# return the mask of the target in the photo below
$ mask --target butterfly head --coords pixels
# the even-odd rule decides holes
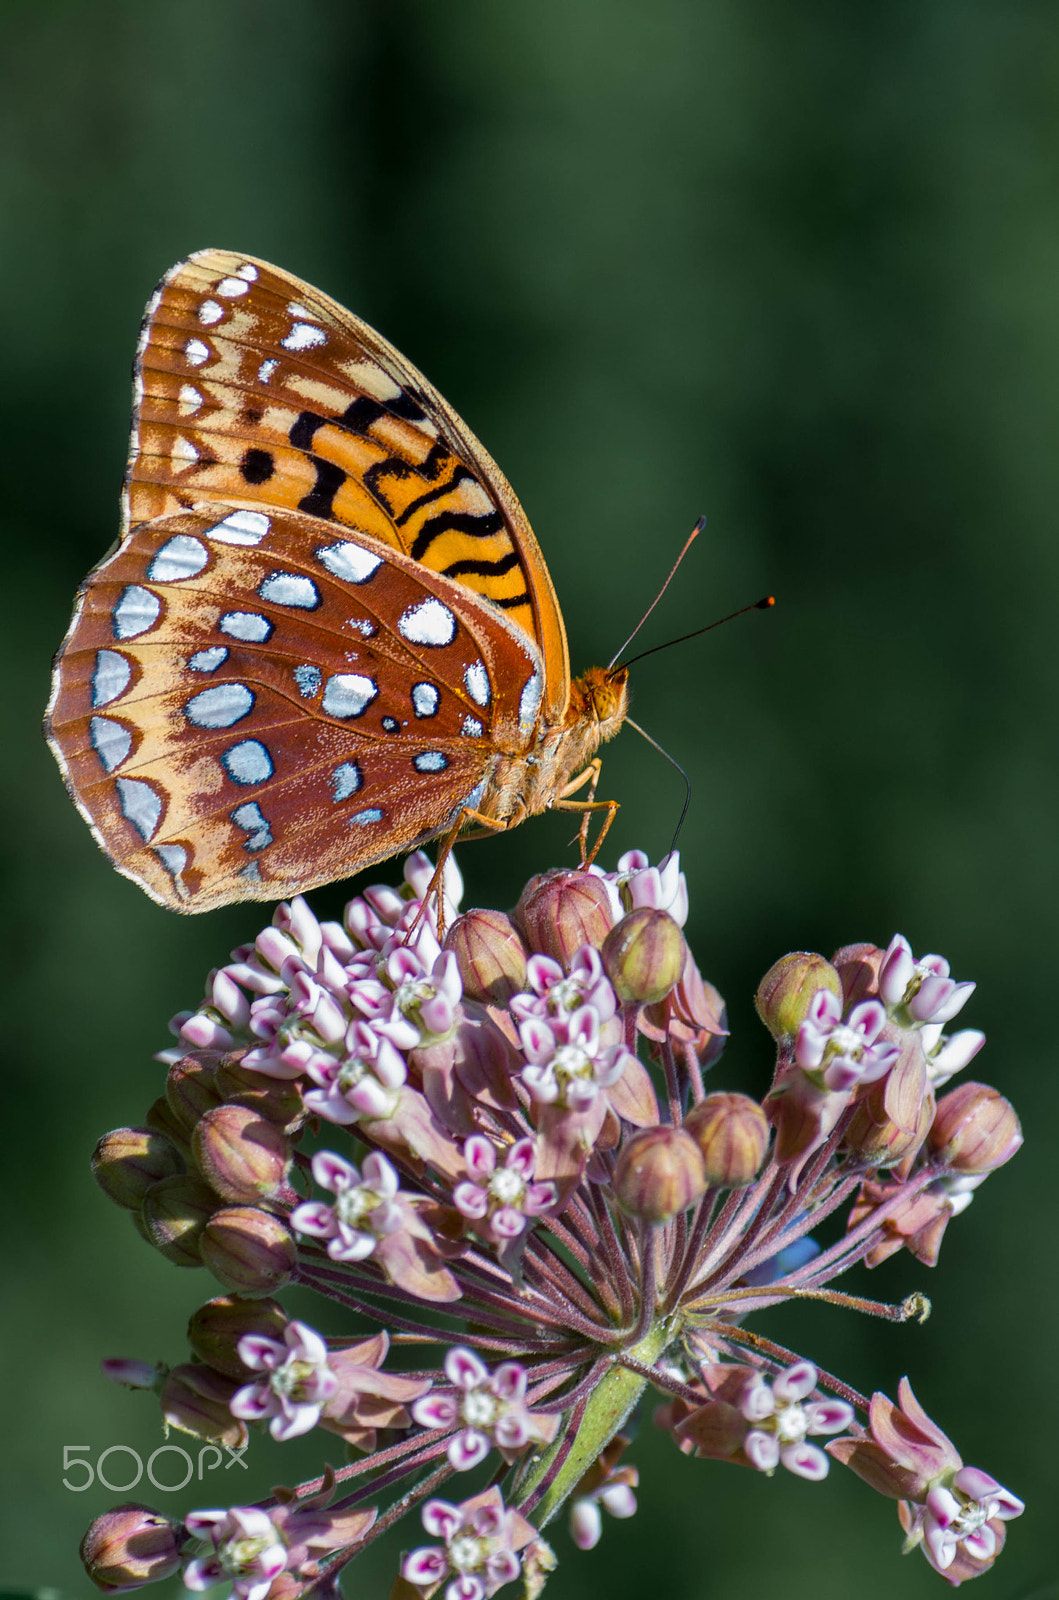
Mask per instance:
[[[614,667],[592,667],[572,683],[567,718],[568,723],[587,721],[597,725],[599,742],[611,739],[618,732],[628,713],[628,669],[624,664]]]

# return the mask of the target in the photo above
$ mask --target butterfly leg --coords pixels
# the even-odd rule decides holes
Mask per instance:
[[[608,819],[590,857],[588,853],[588,835],[591,811],[604,808],[617,807],[617,802],[594,802],[602,766],[601,758],[597,757],[592,759],[581,773],[577,774],[560,793],[555,809],[574,810],[582,812],[582,820],[577,836],[580,843],[581,865],[586,867],[596,857],[604,834],[609,827],[612,816]],[[588,794],[586,800],[567,805],[563,803],[588,783]]]
[[[463,807],[460,812],[455,823],[441,839],[438,847],[437,864],[421,903],[421,907],[409,932],[409,939],[424,916],[431,894],[436,894],[437,916],[437,936],[440,944],[445,931],[443,881],[444,867],[463,828],[469,823],[474,823],[481,833],[470,837],[506,830],[507,822],[487,817],[468,807]]]
[[[602,801],[588,800],[577,800],[561,798],[554,804],[557,810],[582,812],[583,819],[581,832],[582,838],[582,869],[593,863],[620,807],[620,802],[613,800]],[[591,814],[601,811],[607,813],[591,851],[586,853],[588,825]]]

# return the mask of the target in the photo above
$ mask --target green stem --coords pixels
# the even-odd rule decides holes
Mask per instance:
[[[532,1513],[535,1524],[542,1528],[552,1519],[580,1480],[628,1418],[649,1381],[638,1372],[616,1364],[603,1377],[590,1397],[576,1437],[564,1461]],[[674,1319],[667,1317],[657,1322],[638,1343],[624,1353],[645,1367],[652,1367],[673,1339],[675,1332]],[[516,1503],[522,1505],[545,1477],[565,1443],[564,1435],[560,1434],[554,1442],[530,1461],[527,1471],[517,1484]]]

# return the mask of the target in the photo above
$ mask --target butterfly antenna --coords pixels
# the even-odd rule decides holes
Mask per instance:
[[[657,652],[699,636],[756,609],[764,610],[771,609],[775,604],[775,596],[768,595],[749,605],[743,607],[703,627],[648,649],[622,663],[626,668]]]
[[[670,853],[676,850],[681,832],[690,807],[692,790],[690,778],[684,768],[656,741],[646,731],[630,718],[626,717],[626,724],[644,738],[682,777],[685,787],[685,796],[682,810],[670,846]]]
[[[642,628],[665,593],[692,543],[706,526],[707,519],[704,514],[697,522],[684,544],[666,579],[652,602],[623,644],[615,654],[608,665],[608,670],[612,668]]]

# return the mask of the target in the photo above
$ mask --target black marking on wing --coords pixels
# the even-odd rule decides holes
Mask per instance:
[[[289,438],[291,445],[308,453],[311,449],[315,433],[328,419],[312,411],[303,410],[289,430]]]
[[[395,519],[396,526],[401,526],[424,506],[442,497],[458,487],[461,482],[468,481],[477,482],[475,475],[462,464],[458,464],[452,475],[443,483],[412,500]]]
[[[387,415],[388,408],[384,405],[368,396],[360,396],[349,404],[342,415],[333,419],[337,425],[355,433],[366,433],[373,423]]]
[[[346,472],[335,464],[311,454],[309,458],[316,470],[316,484],[299,502],[298,510],[329,520],[334,520],[333,503],[334,496],[345,482],[347,477]]]
[[[487,537],[503,531],[505,526],[502,514],[498,511],[482,514],[463,513],[440,511],[424,525],[414,542],[409,553],[414,560],[421,560],[435,539],[445,532],[452,531],[466,534],[472,537]]]
[[[273,456],[269,451],[255,447],[246,450],[240,464],[240,469],[245,481],[251,484],[260,484],[268,481],[273,475],[275,469]]]
[[[455,578],[471,575],[490,577],[500,577],[519,565],[518,551],[512,549],[507,555],[491,560],[461,559],[451,563],[441,571],[445,577]]]
[[[493,603],[503,609],[513,609],[530,603],[528,592],[524,591],[514,596],[499,598],[489,597]]]
[[[451,454],[445,445],[438,441],[421,463],[413,464],[391,456],[371,466],[363,474],[363,484],[392,517],[392,505],[380,481],[387,476],[401,480],[411,477],[417,477],[429,483],[435,483],[448,462],[452,460]]]

